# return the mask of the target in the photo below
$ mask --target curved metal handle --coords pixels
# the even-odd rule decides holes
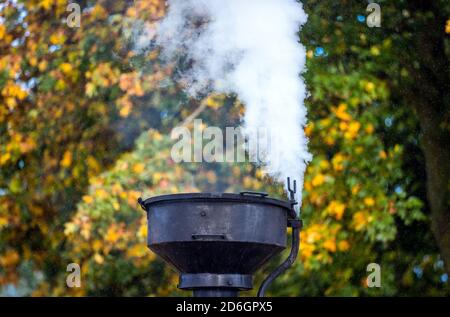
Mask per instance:
[[[295,261],[297,257],[299,251],[300,241],[300,232],[302,225],[302,221],[298,219],[289,220],[289,226],[292,227],[292,237],[291,250],[289,255],[287,259],[266,278],[261,285],[258,291],[257,297],[264,297],[267,289],[276,278],[290,268]]]
[[[138,203],[145,212],[147,212],[147,210],[144,203],[143,199],[140,197],[138,199]]]

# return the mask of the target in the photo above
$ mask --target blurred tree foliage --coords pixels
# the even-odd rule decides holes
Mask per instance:
[[[160,63],[157,49],[141,52],[133,50],[133,37],[144,21],[150,27],[165,14],[164,1],[80,1],[82,15],[80,28],[67,27],[67,0],[40,0],[36,1],[7,1],[0,5],[0,281],[4,293],[13,288],[18,295],[177,295],[175,274],[145,247],[146,226],[144,213],[136,203],[137,197],[184,191],[213,191],[266,190],[276,197],[283,197],[282,188],[249,164],[174,164],[170,158],[170,130],[197,111],[206,125],[237,126],[244,107],[234,96],[210,95],[200,101],[188,99],[172,79],[175,65]],[[302,212],[306,224],[301,236],[301,252],[296,266],[276,282],[271,290],[272,295],[442,295],[450,293],[444,266],[449,264],[445,246],[445,211],[448,217],[448,143],[440,148],[432,141],[448,142],[448,43],[450,5],[445,1],[434,1],[432,5],[421,1],[379,1],[382,9],[382,28],[369,28],[366,24],[366,2],[304,0],[309,21],[300,34],[308,48],[309,124],[306,129],[314,159],[307,171]],[[82,269],[82,287],[70,289],[65,286],[66,264],[78,262]],[[380,263],[382,270],[382,288],[366,288],[366,266],[372,262]],[[258,281],[276,265],[275,261],[256,277]],[[436,199],[433,182],[441,185]],[[437,157],[436,165],[430,168],[430,157]]]

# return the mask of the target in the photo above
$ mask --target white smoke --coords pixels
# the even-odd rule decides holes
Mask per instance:
[[[158,26],[156,43],[161,46],[163,55],[167,60],[172,61],[182,56],[190,63],[186,70],[179,70],[182,80],[186,85],[186,90],[192,97],[212,91],[227,93],[235,93],[244,104],[246,108],[243,124],[244,133],[249,137],[255,136],[249,132],[264,127],[270,129],[271,145],[259,150],[267,154],[265,170],[280,181],[285,182],[288,176],[298,181],[300,195],[306,166],[311,157],[307,149],[307,139],[304,134],[303,129],[306,123],[306,109],[303,103],[307,93],[304,82],[300,75],[305,70],[306,50],[299,42],[298,32],[307,19],[301,4],[297,0],[168,0],[169,9],[167,15]],[[253,150],[250,155],[256,155]],[[140,39],[139,43],[146,43]],[[264,146],[264,141],[259,144]]]

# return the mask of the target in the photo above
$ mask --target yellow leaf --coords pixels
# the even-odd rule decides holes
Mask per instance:
[[[312,190],[312,186],[311,182],[307,181],[304,182],[304,187],[307,192],[308,190],[308,192]]]
[[[8,225],[8,218],[4,217],[0,217],[0,228],[5,227]]]
[[[1,155],[0,156],[0,165],[4,165],[5,164],[10,160],[11,156],[9,152],[5,153]]]
[[[47,69],[48,63],[46,60],[41,61],[38,65],[38,67],[39,71],[43,72],[44,71]]]
[[[376,46],[372,46],[370,50],[371,54],[374,56],[379,56],[380,54],[380,49]]]
[[[356,135],[358,132],[361,126],[361,124],[359,122],[355,121],[350,123],[348,129],[349,133],[353,134],[351,135]]]
[[[315,176],[312,181],[312,185],[315,187],[322,185],[325,181],[325,176],[323,174],[319,174]]]
[[[63,81],[65,80],[60,79],[58,80],[57,81],[55,85],[55,89],[59,91],[60,91],[64,90],[67,86],[65,82]]]
[[[214,96],[209,96],[205,101],[207,106],[213,108],[213,109],[217,109],[221,106],[221,102]]]
[[[15,98],[9,97],[10,98],[6,98],[6,104],[8,105],[9,109],[13,110],[17,105],[17,102]]]
[[[127,250],[127,255],[130,257],[142,257],[146,255],[148,251],[147,252],[145,244],[137,244]]]
[[[136,205],[138,199],[141,195],[141,193],[137,191],[132,190],[127,192],[127,198],[129,205],[134,206]]]
[[[90,170],[91,170],[95,173],[97,173],[101,169],[100,165],[96,159],[93,156],[89,155],[87,159],[87,164]]]
[[[336,250],[336,243],[334,238],[330,238],[325,241],[323,245],[325,249],[331,252],[335,252]]]
[[[346,208],[346,205],[338,201],[333,201],[328,205],[327,209],[328,213],[333,216],[338,220],[342,219],[344,212]]]
[[[341,131],[346,131],[348,129],[349,125],[345,122],[340,122],[339,127]]]
[[[370,206],[374,206],[375,202],[375,200],[371,197],[366,197],[365,199],[364,197],[364,202],[367,206],[372,207]]]
[[[96,86],[92,83],[87,83],[85,86],[86,94],[89,97],[95,96],[94,95],[96,91]]]
[[[368,124],[366,128],[365,127],[365,131],[369,134],[372,134],[374,131],[374,126],[372,124]]]
[[[39,4],[39,6],[45,9],[45,10],[49,10],[51,7],[53,3],[53,0],[41,0]]]
[[[65,41],[65,37],[63,33],[53,33],[50,37],[49,39],[51,44],[56,45],[60,45],[64,43]]]
[[[71,64],[69,63],[63,63],[59,65],[59,67],[64,74],[68,74],[72,72],[72,68],[73,69]]]
[[[158,172],[155,172],[153,175],[153,182],[155,183],[159,183],[162,178],[163,178],[163,174]]]
[[[348,250],[350,248],[350,244],[345,240],[343,240],[338,243],[338,248],[340,251],[344,251],[344,252]]]
[[[117,201],[113,201],[112,204],[114,210],[118,211],[120,209],[120,205]]]
[[[302,243],[301,253],[302,257],[306,259],[311,257],[313,254],[315,249],[316,249],[315,245],[306,243]]]
[[[4,37],[6,33],[6,29],[5,25],[1,24],[0,25],[0,39],[1,41]]]
[[[97,251],[101,250],[102,246],[102,242],[99,240],[97,239],[93,241],[92,245],[92,249],[96,252],[99,252]]]
[[[329,135],[328,134],[325,138],[325,143],[330,146],[334,145],[335,143],[335,142],[334,138]]]
[[[108,197],[109,196],[108,192],[107,192],[102,188],[100,188],[95,190],[95,196],[100,199],[104,199]]]
[[[73,223],[67,223],[66,222],[65,227],[64,233],[66,236],[71,234],[75,232],[76,232],[77,228],[77,226]]]
[[[261,169],[257,169],[255,175],[258,179],[262,179],[264,176],[264,171]]]
[[[91,13],[92,17],[96,19],[101,19],[105,18],[108,14],[104,8],[99,4],[97,4],[92,8]]]
[[[342,171],[344,168],[344,163],[346,159],[346,158],[343,154],[339,153],[338,153],[333,157],[332,161],[333,169],[336,171]]]
[[[353,216],[353,225],[356,231],[360,231],[361,230],[367,225],[368,221],[368,219],[366,213],[363,211],[358,211],[360,212],[356,212]]]
[[[155,130],[152,134],[152,136],[153,140],[160,141],[163,139],[163,136],[161,135],[162,134],[156,131]]]
[[[348,125],[348,129],[347,132],[345,132],[344,136],[345,138],[350,140],[355,138],[358,134],[360,127],[361,126],[359,122],[353,122]]]
[[[312,131],[313,131],[314,124],[312,122],[308,124],[305,128],[305,135],[309,137],[312,135]]]
[[[356,185],[352,187],[351,191],[353,195],[356,195],[360,190],[360,185]]]
[[[94,255],[94,259],[96,263],[101,264],[104,262],[104,257],[102,256],[98,253],[97,253]]]
[[[116,242],[120,237],[120,235],[118,231],[116,230],[115,226],[111,226],[108,230],[105,237],[105,240],[112,243]]]
[[[70,151],[66,151],[64,154],[62,159],[60,163],[62,167],[63,167],[67,168],[71,166],[72,162],[72,153]]]
[[[18,253],[14,250],[8,250],[4,255],[0,256],[0,263],[2,267],[4,267],[13,266],[19,262],[20,258]]]
[[[29,60],[30,65],[34,67],[35,66],[37,65],[37,58],[33,56],[33,58],[32,56]]]
[[[346,112],[347,106],[348,105],[344,103],[340,103],[337,108],[332,108],[332,110],[338,118],[344,121],[350,121],[352,117]]]
[[[146,224],[142,224],[139,228],[138,234],[137,234],[139,238],[143,238],[147,237],[147,232],[148,228]]]
[[[365,85],[364,90],[365,88],[366,92],[371,93],[373,92],[375,88],[375,84],[371,82],[367,82]]]
[[[143,172],[145,168],[145,165],[142,163],[136,163],[138,164],[134,164],[132,168],[133,172],[138,174]]]
[[[87,204],[91,204],[94,200],[93,197],[89,196],[90,195],[86,195],[82,197],[83,201]]]
[[[114,183],[112,187],[112,191],[113,195],[117,195],[116,196],[121,194],[122,192],[123,194],[123,189],[120,183]]]
[[[129,103],[126,104],[121,108],[119,112],[120,116],[126,118],[124,117],[128,117],[131,111],[132,105]]]

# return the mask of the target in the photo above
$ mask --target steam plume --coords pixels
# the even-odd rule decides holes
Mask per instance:
[[[243,124],[244,133],[249,137],[256,137],[249,131],[254,131],[261,127],[270,128],[271,144],[267,145],[260,141],[260,151],[267,155],[265,168],[268,173],[284,183],[288,175],[298,181],[301,192],[306,164],[312,158],[307,149],[307,140],[303,131],[306,121],[306,109],[304,105],[306,94],[305,84],[300,75],[304,71],[306,56],[305,48],[299,43],[297,32],[307,19],[301,4],[295,0],[168,0],[169,9],[166,18],[158,25],[156,41],[162,48],[163,55],[169,62],[181,57],[189,64],[185,69],[179,70],[182,81],[186,83],[186,91],[194,97],[212,90],[225,93],[235,93],[245,105],[246,109]],[[250,155],[256,155],[255,149],[251,149]],[[140,38],[139,43],[149,43]]]

